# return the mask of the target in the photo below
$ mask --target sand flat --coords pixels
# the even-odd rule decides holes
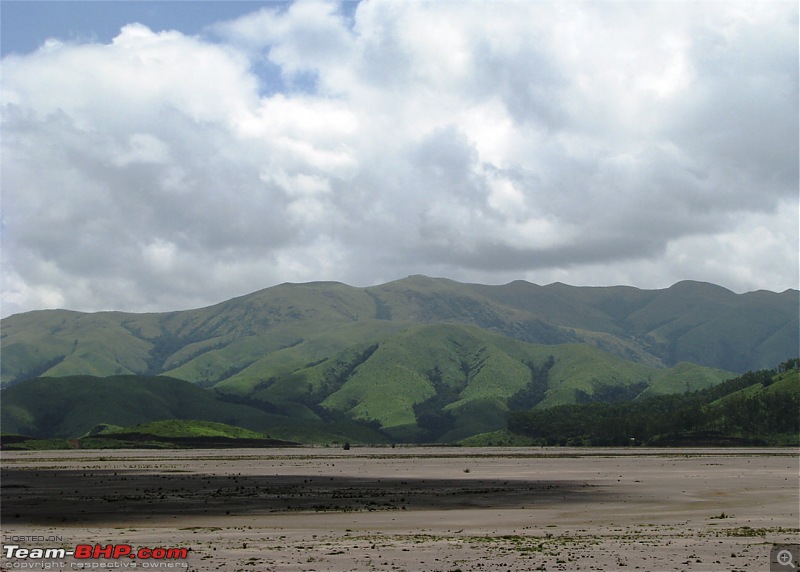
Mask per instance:
[[[2,459],[2,524],[5,546],[12,537],[44,537],[44,542],[19,541],[18,545],[130,544],[135,547],[190,547],[191,553],[187,562],[93,561],[99,563],[167,568],[169,564],[191,570],[294,570],[341,571],[374,570],[661,570],[768,570],[772,543],[800,542],[797,449],[629,449],[396,447],[339,449],[325,448],[149,451],[89,451],[4,452]],[[3,559],[3,567],[19,566],[21,559]],[[65,567],[74,567],[78,561],[67,558]]]

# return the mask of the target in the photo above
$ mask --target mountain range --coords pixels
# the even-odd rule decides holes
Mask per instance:
[[[33,377],[45,389],[50,378],[92,379],[110,376],[132,383],[133,376],[168,376],[157,379],[188,382],[224,401],[271,415],[275,425],[302,420],[322,424],[358,422],[393,439],[450,441],[501,428],[510,410],[542,408],[566,403],[631,399],[708,387],[745,371],[771,367],[798,353],[800,291],[736,293],[714,284],[686,281],[658,291],[625,287],[576,287],[558,283],[544,286],[518,281],[499,286],[460,283],[446,279],[412,276],[365,289],[332,282],[283,284],[201,309],[156,313],[37,311],[14,315],[1,321],[3,407]],[[118,420],[95,415],[85,421],[121,425]],[[159,421],[158,416],[143,413],[140,422]],[[285,432],[274,436],[284,439],[293,437]]]

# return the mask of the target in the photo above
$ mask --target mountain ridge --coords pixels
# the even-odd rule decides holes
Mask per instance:
[[[626,401],[709,388],[744,371],[771,367],[797,353],[800,292],[738,294],[713,284],[685,281],[663,290],[642,290],[632,287],[579,287],[557,284],[541,286],[520,280],[499,286],[463,283],[418,275],[364,289],[336,282],[286,283],[198,309],[156,313],[42,311],[19,314],[2,320],[3,425],[14,432],[36,431],[39,436],[78,434],[96,424],[125,425],[169,419],[187,419],[193,407],[208,421],[236,423],[292,441],[360,438],[372,442],[451,442],[504,429],[509,415],[521,410],[538,411],[565,404]],[[83,400],[65,402],[68,383]],[[63,424],[50,426],[49,422],[65,415]],[[229,412],[221,418],[211,414],[216,409]],[[198,402],[184,408],[184,396]],[[151,386],[145,400],[140,390]]]
[[[666,289],[645,290],[627,286],[581,287],[555,283],[543,286],[520,280],[497,286],[461,283],[448,279],[416,275],[363,289],[329,281],[278,285],[197,309],[155,313],[109,311],[86,313],[69,310],[41,310],[18,314],[2,319],[2,385],[37,376],[143,374],[175,375],[199,383],[216,384],[269,355],[288,359],[292,367],[335,354],[353,344],[396,333],[416,323],[453,323],[472,325],[532,344],[589,343],[633,361],[666,367],[685,361],[738,372],[772,366],[797,350],[798,290],[776,293],[763,290],[742,294],[705,282],[681,281]]]

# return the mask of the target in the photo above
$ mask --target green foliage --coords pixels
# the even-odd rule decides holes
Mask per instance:
[[[374,428],[349,420],[328,423],[317,418],[302,418],[269,413],[246,404],[226,402],[218,393],[181,380],[163,377],[119,376],[104,378],[78,376],[61,378],[39,378],[25,381],[4,390],[0,410],[0,427],[3,432],[42,438],[74,438],[94,432],[102,436],[107,432],[101,426],[133,427],[159,421],[171,420],[190,421],[195,431],[206,421],[237,426],[258,433],[268,434],[277,439],[313,443],[329,443],[347,439],[353,442],[375,443],[387,441],[387,437]]]
[[[677,364],[671,368],[656,370],[648,374],[649,386],[641,393],[641,398],[678,393],[684,393],[711,387],[717,384],[722,380],[734,377],[730,372],[709,368],[700,368],[695,364],[683,362]]]
[[[526,361],[525,364],[530,371],[530,381],[526,387],[518,391],[508,399],[508,408],[513,411],[529,409],[537,405],[544,399],[548,384],[548,373],[555,363],[554,355],[549,355],[546,361],[540,367],[531,361]]]
[[[508,410],[572,402],[581,396],[593,401],[639,393],[641,379],[669,377],[671,370],[655,369],[632,363],[589,346],[576,344],[549,346],[528,344],[476,328],[453,324],[411,327],[378,343],[357,345],[333,356],[258,383],[250,393],[228,393],[218,386],[208,389],[171,378],[114,377],[103,379],[86,377],[31,380],[4,391],[2,428],[37,436],[71,437],[84,434],[100,423],[128,426],[168,419],[197,419],[237,425],[290,441],[323,442],[346,439],[356,442],[414,441],[448,442],[505,428]],[[687,377],[701,370],[717,381],[731,375],[686,364],[679,369]]]
[[[354,288],[336,283],[284,284],[206,308],[161,314],[32,312],[3,319],[2,382],[19,382],[3,391],[2,427],[34,434],[75,437],[102,423],[127,426],[168,419],[196,419],[233,424],[288,440],[308,442],[450,441],[505,429],[508,411],[542,410],[578,402],[601,404],[691,392],[710,387],[733,375],[730,371],[698,366],[702,363],[740,368],[776,363],[797,346],[798,292],[737,294],[709,284],[683,282],[665,290],[641,290],[626,287],[577,288],[555,283],[544,287],[519,281],[503,286],[485,286],[416,276],[371,288]],[[168,386],[153,387],[130,374],[167,373],[173,379]],[[194,393],[176,383],[176,378],[192,382]],[[50,380],[20,380],[43,372]],[[780,365],[787,372],[798,364],[791,360]],[[75,379],[65,385],[55,379]]]
[[[65,450],[75,448],[67,439],[40,439],[32,438],[27,436],[11,434],[2,434],[0,437],[0,450],[26,450],[30,451],[41,450]]]
[[[116,425],[112,425],[107,423],[100,423],[95,425],[87,432],[85,436],[94,436],[101,435],[109,433],[115,433],[124,430],[124,428],[120,426]]]
[[[507,430],[501,430],[490,432],[477,434],[467,438],[458,441],[458,445],[472,447],[529,447],[537,445],[537,441],[529,437],[511,432]]]
[[[485,286],[416,276],[371,288],[355,288],[336,283],[283,284],[205,308],[158,314],[107,312],[88,314],[58,310],[31,312],[2,319],[2,385],[36,376],[164,374],[209,386],[216,385],[243,395],[265,380],[280,377],[355,346],[370,346],[413,325],[453,323],[472,326],[524,342],[542,344],[588,344],[625,359],[648,365],[676,365],[683,361],[739,372],[773,365],[798,347],[798,291],[737,294],[710,284],[683,282],[664,290],[640,290],[628,287],[580,288],[557,284],[542,287],[519,281],[503,286]],[[570,398],[564,395],[545,402],[545,407]]]
[[[321,381],[316,387],[310,386],[310,390],[307,396],[303,396],[306,400],[306,405],[315,406],[329,396],[334,393],[340,390],[360,365],[367,361],[378,348],[378,344],[373,344],[363,349],[349,353],[345,359],[341,357],[333,360],[324,367]]]
[[[755,443],[786,442],[785,436],[792,435],[797,442],[800,431],[800,372],[795,369],[781,373],[777,370],[750,372],[710,388],[679,395],[662,396],[630,402],[575,404],[559,406],[544,410],[511,413],[508,423],[509,430],[544,444],[629,445],[632,439],[635,443],[662,443],[751,442]]]
[[[497,400],[505,406],[505,400],[528,383],[530,373],[521,359],[540,360],[541,349],[475,328],[456,325],[431,325],[411,328],[383,341],[375,352],[356,369],[342,387],[324,400],[323,407],[342,411],[357,418],[376,420],[388,431],[405,439],[413,438],[400,427],[416,427],[413,440],[435,441],[454,428],[464,406],[472,401]],[[311,380],[316,374],[310,371],[305,374]],[[311,369],[328,367],[325,362]],[[499,419],[497,429],[505,422]]]
[[[59,355],[43,362],[34,362],[35,364],[32,369],[20,372],[17,377],[8,382],[9,386],[24,380],[39,376],[43,374],[47,371],[54,368],[65,359],[65,355]]]
[[[641,395],[643,391],[649,387],[648,383],[644,381],[637,382],[627,385],[612,385],[594,380],[591,394],[582,390],[576,390],[575,399],[576,403],[583,404],[596,402],[615,403],[630,401],[634,400]]]
[[[466,379],[462,382],[454,384],[444,382],[441,367],[437,363],[428,374],[428,378],[435,391],[434,395],[423,401],[413,404],[413,409],[417,426],[424,431],[424,440],[431,442],[435,442],[439,436],[444,434],[455,427],[455,417],[452,412],[444,409],[449,405],[457,400],[461,391],[463,390],[467,383]]]
[[[119,428],[109,431],[104,431],[102,435],[110,435],[133,432],[163,437],[223,437],[245,439],[262,439],[269,436],[263,433],[221,423],[208,421],[194,420],[164,420],[144,424],[129,428]]]
[[[268,435],[221,423],[193,420],[165,420],[126,428],[104,424],[97,425],[83,437],[66,440],[41,439],[19,436],[3,436],[1,445],[3,449],[20,450],[56,449],[79,448],[83,449],[102,448],[154,448],[243,447],[291,446],[293,443],[271,439]]]
[[[438,442],[451,443],[460,441],[473,435],[490,432],[503,427],[506,421],[508,410],[503,400],[495,398],[480,398],[454,404],[451,408],[456,418],[454,428],[439,437]]]

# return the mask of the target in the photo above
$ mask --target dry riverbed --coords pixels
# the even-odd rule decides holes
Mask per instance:
[[[146,451],[85,450],[2,453],[2,501],[3,569],[148,569],[293,571],[644,570],[768,570],[772,544],[799,543],[797,449],[718,449],[412,448],[333,448]],[[189,548],[188,559],[65,559],[23,558],[7,546],[75,549],[80,544],[142,548]]]

